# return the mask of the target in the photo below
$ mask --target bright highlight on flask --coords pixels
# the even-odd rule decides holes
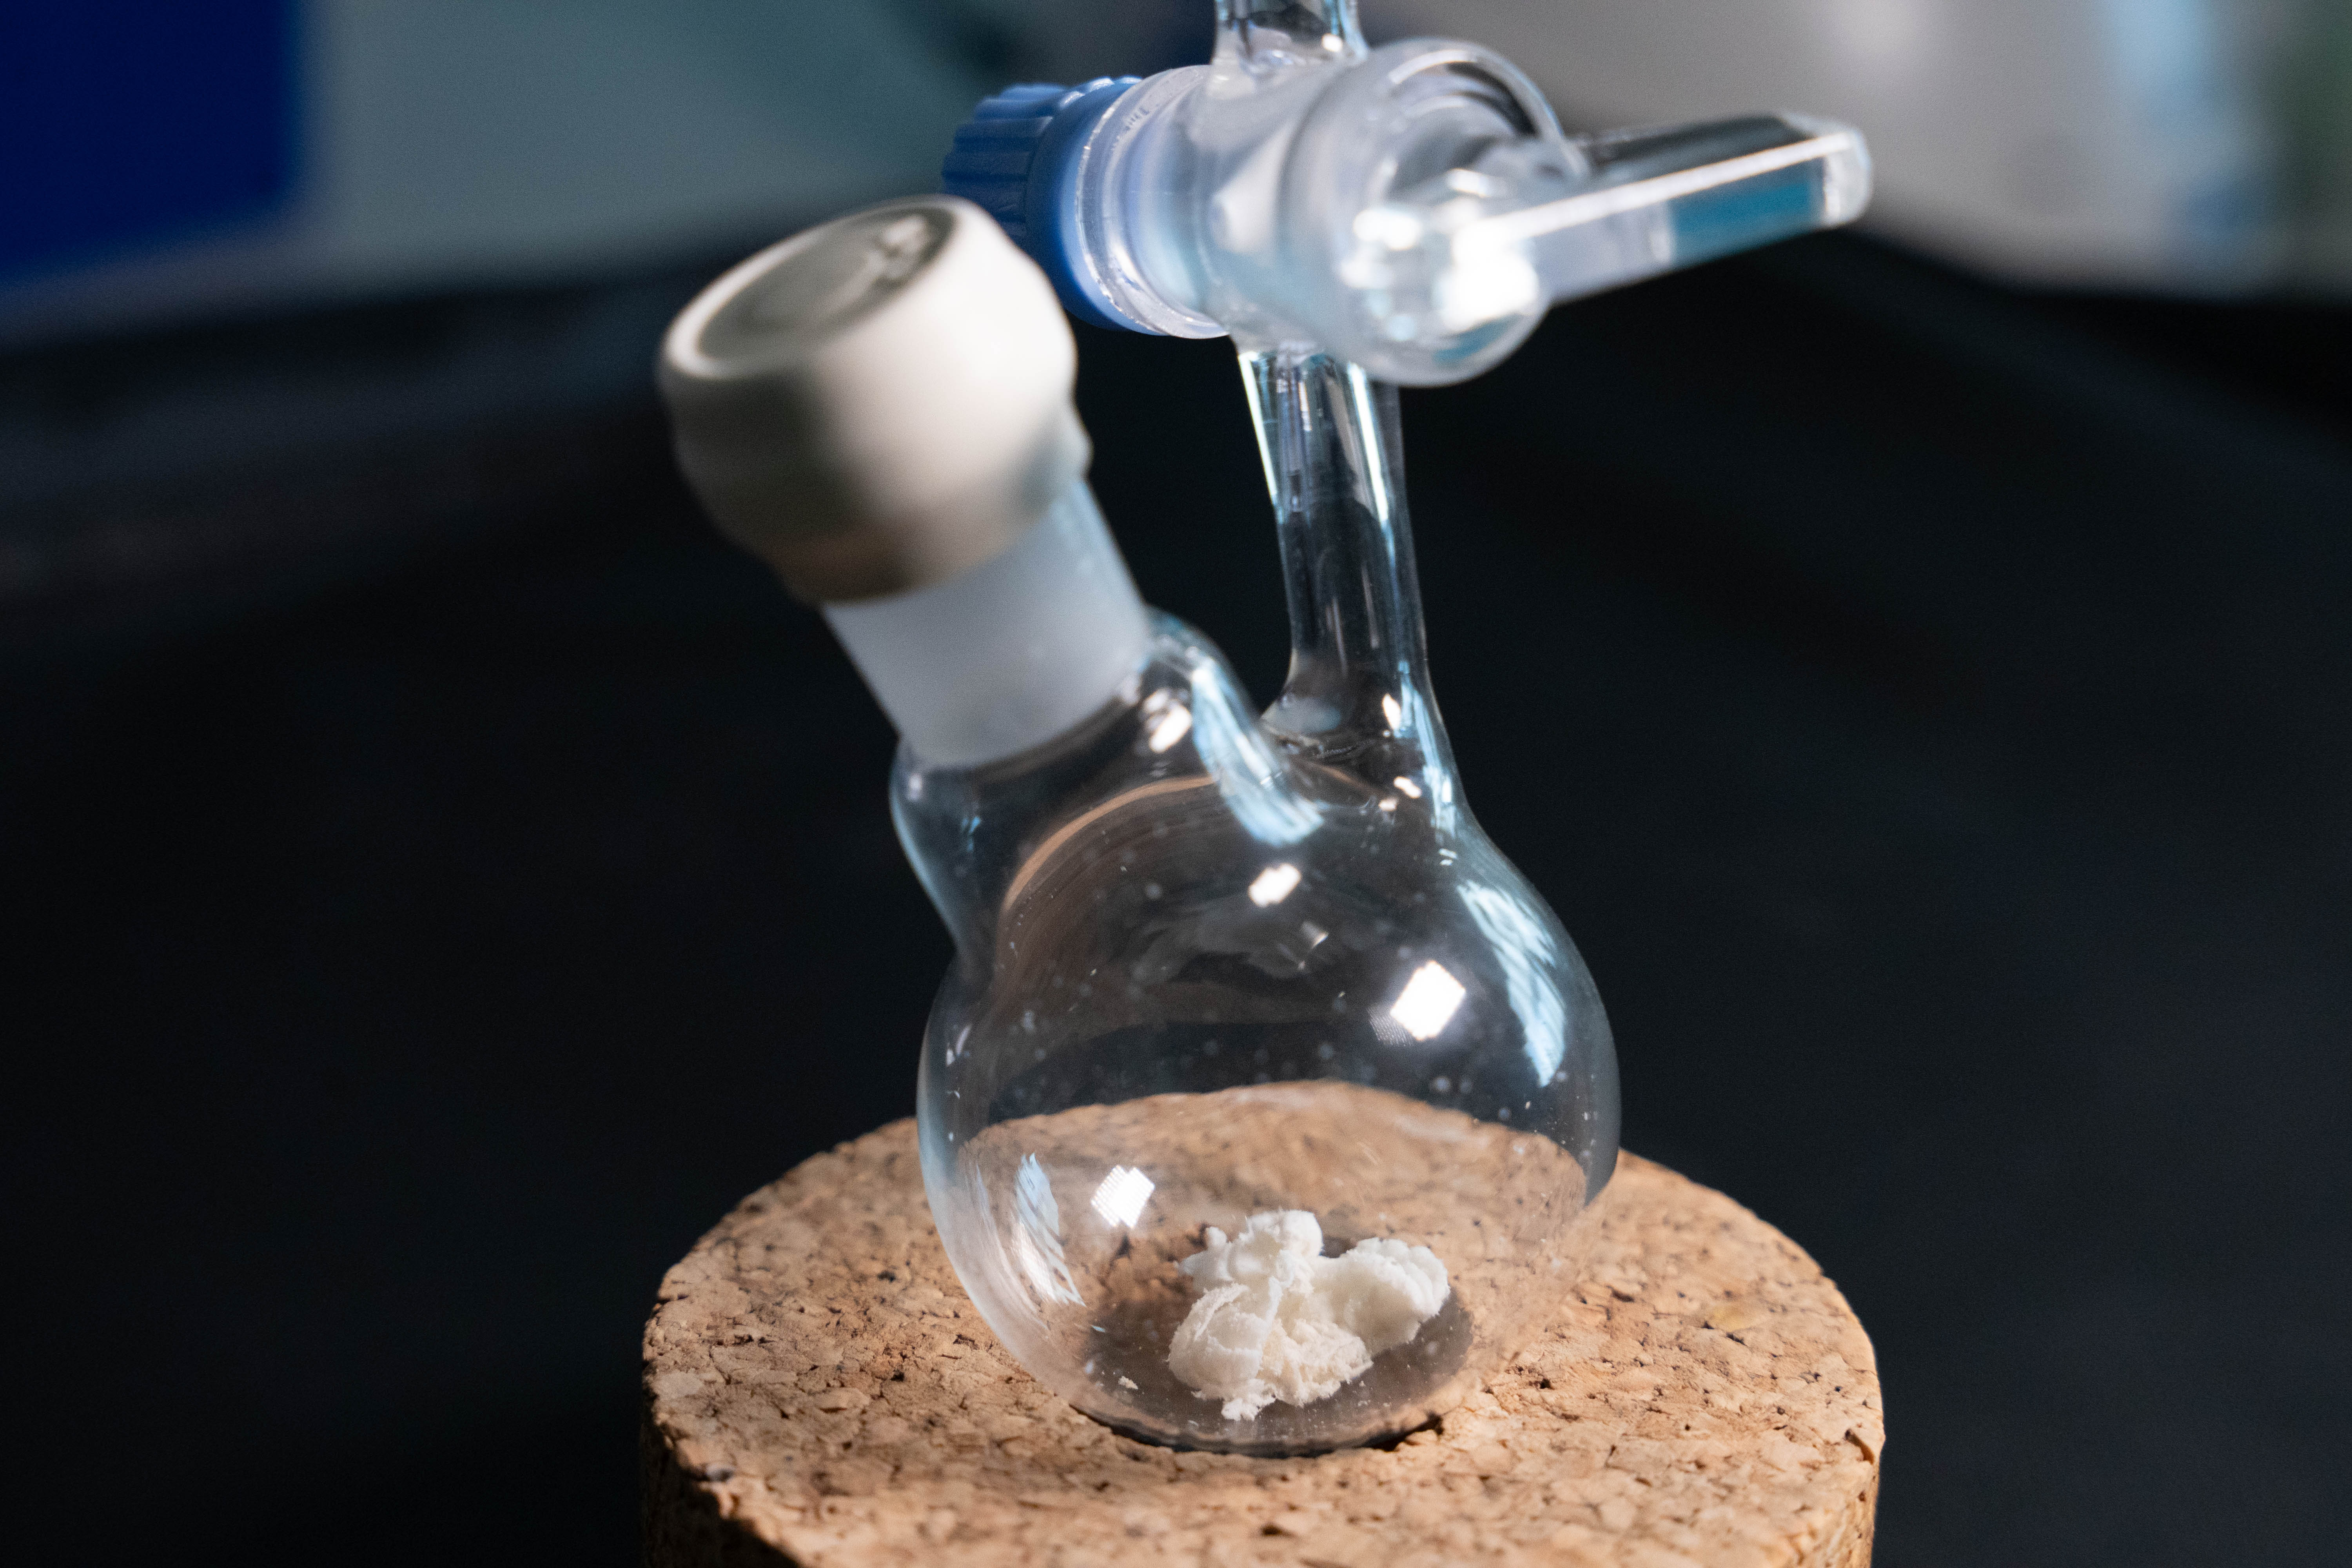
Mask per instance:
[[[1076,1305],[1084,1304],[1066,1258],[1059,1212],[1047,1173],[1033,1153],[1022,1162],[1016,1178],[1013,1254],[1038,1300]]]
[[[1164,754],[1183,739],[1192,729],[1193,716],[1189,706],[1164,689],[1155,693],[1143,703],[1143,710],[1150,721],[1145,739],[1149,748],[1154,754]]]
[[[1140,1216],[1144,1206],[1155,1188],[1155,1184],[1142,1171],[1118,1165],[1107,1175],[1091,1200],[1091,1208],[1108,1224],[1133,1229]]]
[[[1248,890],[1252,902],[1261,908],[1269,908],[1281,902],[1296,889],[1301,879],[1301,873],[1294,864],[1283,863],[1267,868],[1252,882]]]
[[[1389,1013],[1395,1023],[1415,1040],[1428,1041],[1444,1030],[1465,998],[1466,990],[1442,964],[1431,960],[1414,971]]]

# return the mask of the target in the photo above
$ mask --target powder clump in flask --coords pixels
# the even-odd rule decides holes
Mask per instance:
[[[1280,1210],[1253,1214],[1234,1238],[1213,1226],[1206,1229],[1204,1249],[1178,1266],[1202,1293],[1175,1333],[1168,1361],[1171,1371],[1203,1397],[1221,1399],[1226,1420],[1250,1419],[1276,1400],[1301,1406],[1324,1398],[1370,1368],[1373,1356],[1410,1342],[1445,1302],[1450,1289],[1444,1265],[1429,1247],[1385,1238],[1363,1240],[1339,1258],[1323,1258],[1320,1224],[1306,1210]]]

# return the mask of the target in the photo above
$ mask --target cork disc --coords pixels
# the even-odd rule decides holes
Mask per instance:
[[[665,1277],[645,1341],[645,1547],[653,1568],[787,1563],[835,1568],[1111,1564],[1125,1560],[1209,1564],[1403,1565],[1454,1563],[1858,1568],[1869,1561],[1883,1424],[1872,1346],[1843,1297],[1803,1251],[1729,1198],[1629,1154],[1599,1203],[1590,1262],[1530,1349],[1464,1405],[1395,1447],[1279,1460],[1174,1451],[1121,1437],[1040,1388],[1002,1351],[962,1292],[938,1242],[921,1189],[912,1121],[899,1121],[812,1160],[748,1198]]]

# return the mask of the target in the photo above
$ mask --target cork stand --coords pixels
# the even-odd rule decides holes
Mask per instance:
[[[644,1529],[649,1568],[797,1563],[830,1568],[982,1568],[1154,1563],[1364,1568],[1445,1563],[1857,1568],[1869,1563],[1884,1422],[1870,1341],[1837,1290],[1802,1250],[1728,1198],[1629,1154],[1601,1201],[1591,1262],[1544,1333],[1481,1394],[1394,1447],[1271,1461],[1160,1449],[1114,1435],[1040,1388],[1001,1351],[963,1295],[940,1247],[921,1192],[911,1122],[899,1121],[811,1161],[747,1199],[666,1276],[645,1335]]]

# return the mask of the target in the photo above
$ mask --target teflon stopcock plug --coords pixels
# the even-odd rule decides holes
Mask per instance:
[[[1129,678],[1147,639],[1145,614],[1082,477],[1091,450],[1071,404],[1076,347],[1047,283],[992,220],[960,199],[925,197],[883,204],[813,229],[756,255],[713,283],[671,325],[657,366],[681,467],[721,530],[773,567],[794,595],[817,603],[907,742],[934,763],[992,762],[1050,739],[1097,711]]]
[[[1263,720],[1200,634],[1140,605],[1080,472],[1087,448],[1068,409],[1071,338],[1047,282],[978,207],[943,196],[858,213],[762,253],[716,283],[673,326],[661,363],[684,468],[722,526],[818,602],[902,735],[890,790],[900,841],[956,941],[921,1047],[919,1107],[923,1175],[941,1242],[988,1325],[1040,1383],[1107,1424],[1166,1443],[1257,1454],[1323,1450],[1404,1433],[1451,1407],[1525,1346],[1566,1290],[1618,1146],[1616,1059],[1600,1000],[1567,932],[1468,813],[1429,686],[1401,489],[1377,426],[1389,406],[1359,372],[1325,359],[1269,374],[1307,422],[1267,427],[1269,462],[1285,472],[1282,547],[1297,638],[1289,686]],[[1300,439],[1352,421],[1336,468]]]
[[[1186,337],[1232,335],[1246,348],[1316,348],[1403,384],[1443,384],[1473,376],[1510,353],[1553,303],[1856,217],[1869,199],[1870,168],[1864,139],[1851,128],[1800,115],[1760,115],[1702,125],[1566,137],[1536,87],[1494,51],[1461,40],[1413,39],[1367,49],[1350,0],[1221,0],[1212,64],[1064,88],[1024,84],[985,100],[958,132],[943,168],[944,187],[990,209],[1050,275],[1070,312],[1094,324]]]

